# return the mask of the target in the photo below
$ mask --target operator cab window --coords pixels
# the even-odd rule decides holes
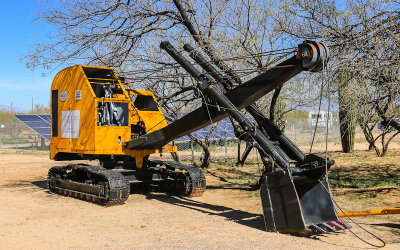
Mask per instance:
[[[158,108],[157,104],[154,100],[152,96],[138,95],[132,95],[130,96],[133,102],[136,109],[140,111],[159,111]]]
[[[106,69],[86,67],[83,67],[83,69],[97,98],[114,98],[114,94],[124,94],[118,82],[118,80],[114,73],[111,69]]]

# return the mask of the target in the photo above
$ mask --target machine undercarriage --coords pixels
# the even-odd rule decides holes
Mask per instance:
[[[56,193],[102,204],[106,206],[118,204],[123,204],[129,197],[131,190],[136,185],[152,187],[154,189],[176,195],[191,197],[201,196],[205,190],[206,184],[206,180],[202,171],[198,168],[184,165],[178,162],[158,161],[148,161],[146,169],[125,169],[123,168],[107,169],[100,166],[95,166],[84,164],[70,164],[66,166],[57,166],[50,168],[48,176],[48,186],[50,191]]]

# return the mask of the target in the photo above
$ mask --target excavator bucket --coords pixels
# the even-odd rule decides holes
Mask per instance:
[[[342,223],[339,219],[333,203],[326,175],[319,178],[313,177],[312,169],[307,175],[297,176],[285,171],[280,171],[264,174],[261,180],[260,194],[261,198],[266,228],[267,231],[305,235],[318,234],[345,229],[349,226]]]

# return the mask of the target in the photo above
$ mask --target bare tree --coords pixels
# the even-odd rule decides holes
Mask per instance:
[[[71,63],[94,64],[113,67],[123,74],[135,88],[145,88],[153,91],[165,112],[170,115],[175,114],[179,115],[190,111],[201,104],[201,99],[194,95],[196,83],[166,55],[160,52],[159,43],[164,40],[171,40],[175,44],[191,43],[201,50],[224,74],[231,77],[238,84],[264,71],[273,64],[293,52],[293,47],[286,50],[276,49],[283,47],[292,47],[287,35],[278,29],[276,20],[282,20],[291,14],[284,8],[278,8],[274,1],[250,0],[189,0],[185,1],[179,0],[168,1],[156,0],[73,0],[69,1],[60,1],[54,8],[44,3],[37,20],[53,25],[56,29],[45,42],[36,43],[31,52],[26,57],[26,65],[31,68],[42,68],[46,71]],[[296,92],[284,89],[275,91],[275,98],[264,102],[270,104],[270,113],[275,115],[274,106],[278,100],[277,96],[290,96]],[[285,98],[282,102],[298,100],[306,98]]]
[[[362,107],[363,111],[356,114],[349,112],[350,117],[341,115],[342,123],[353,122],[354,117],[361,116],[357,118],[364,132],[366,139],[371,143],[376,142],[371,137],[372,124],[377,123],[375,117],[384,120],[391,121],[394,116],[398,116],[389,110],[398,110],[399,102],[393,100],[398,100],[398,91],[393,91],[391,96],[385,96],[383,92],[388,93],[388,87],[392,90],[398,86],[400,82],[388,81],[379,81],[377,71],[386,68],[396,70],[400,68],[399,58],[400,42],[399,38],[400,18],[400,5],[398,1],[385,0],[377,1],[360,0],[354,1],[342,1],[320,0],[312,2],[301,0],[294,0],[281,4],[289,10],[285,22],[280,22],[280,30],[293,38],[324,39],[332,50],[331,69],[334,75],[336,90],[343,93],[348,92],[342,88],[350,85],[343,82],[343,77],[339,76],[344,72],[350,76],[349,80],[356,90],[358,103],[356,107]],[[341,110],[354,110],[354,100],[346,103],[349,99],[344,98],[339,99]],[[390,143],[391,137],[385,143],[385,136],[381,135],[383,145]],[[351,132],[345,128],[344,132]],[[379,156],[384,154],[376,152]],[[384,150],[388,146],[383,146]],[[349,128],[352,126],[343,126]]]
[[[374,149],[378,156],[384,156],[392,139],[400,133],[398,120],[396,118],[400,117],[399,103],[400,79],[399,70],[389,67],[388,68],[378,69],[374,69],[375,73],[371,73],[367,76],[374,76],[364,82],[363,88],[370,91],[360,91],[356,97],[361,101],[361,111],[359,117],[359,122],[362,129],[369,144],[369,149]],[[379,139],[381,145],[379,148],[376,144]]]

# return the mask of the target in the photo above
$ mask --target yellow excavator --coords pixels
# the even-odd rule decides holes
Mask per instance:
[[[244,138],[258,150],[264,165],[264,171],[259,181],[260,193],[265,223],[267,231],[298,234],[303,235],[316,234],[345,229],[347,225],[342,223],[333,204],[327,178],[327,171],[334,161],[315,154],[306,155],[255,106],[255,102],[293,77],[303,71],[318,72],[327,64],[329,52],[325,44],[312,41],[303,41],[294,52],[292,56],[255,77],[240,85],[227,75],[221,72],[210,62],[188,45],[183,46],[191,57],[203,70],[203,74],[168,42],[162,42],[161,47],[187,71],[198,82],[196,89],[201,91],[204,105],[171,123],[167,123],[153,93],[149,91],[132,89],[112,68],[80,65],[70,67],[63,70],[56,75],[51,88],[51,131],[50,154],[51,159],[58,161],[87,159],[100,161],[100,166],[81,164],[73,164],[51,167],[48,176],[48,188],[52,192],[108,205],[124,203],[135,184],[148,185],[173,195],[194,197],[202,195],[206,187],[205,177],[201,169],[171,161],[149,160],[150,154],[177,152],[177,147],[168,145],[173,140],[205,127],[228,116],[237,122],[245,133]],[[241,110],[245,110],[254,118],[255,123],[251,122]]]

